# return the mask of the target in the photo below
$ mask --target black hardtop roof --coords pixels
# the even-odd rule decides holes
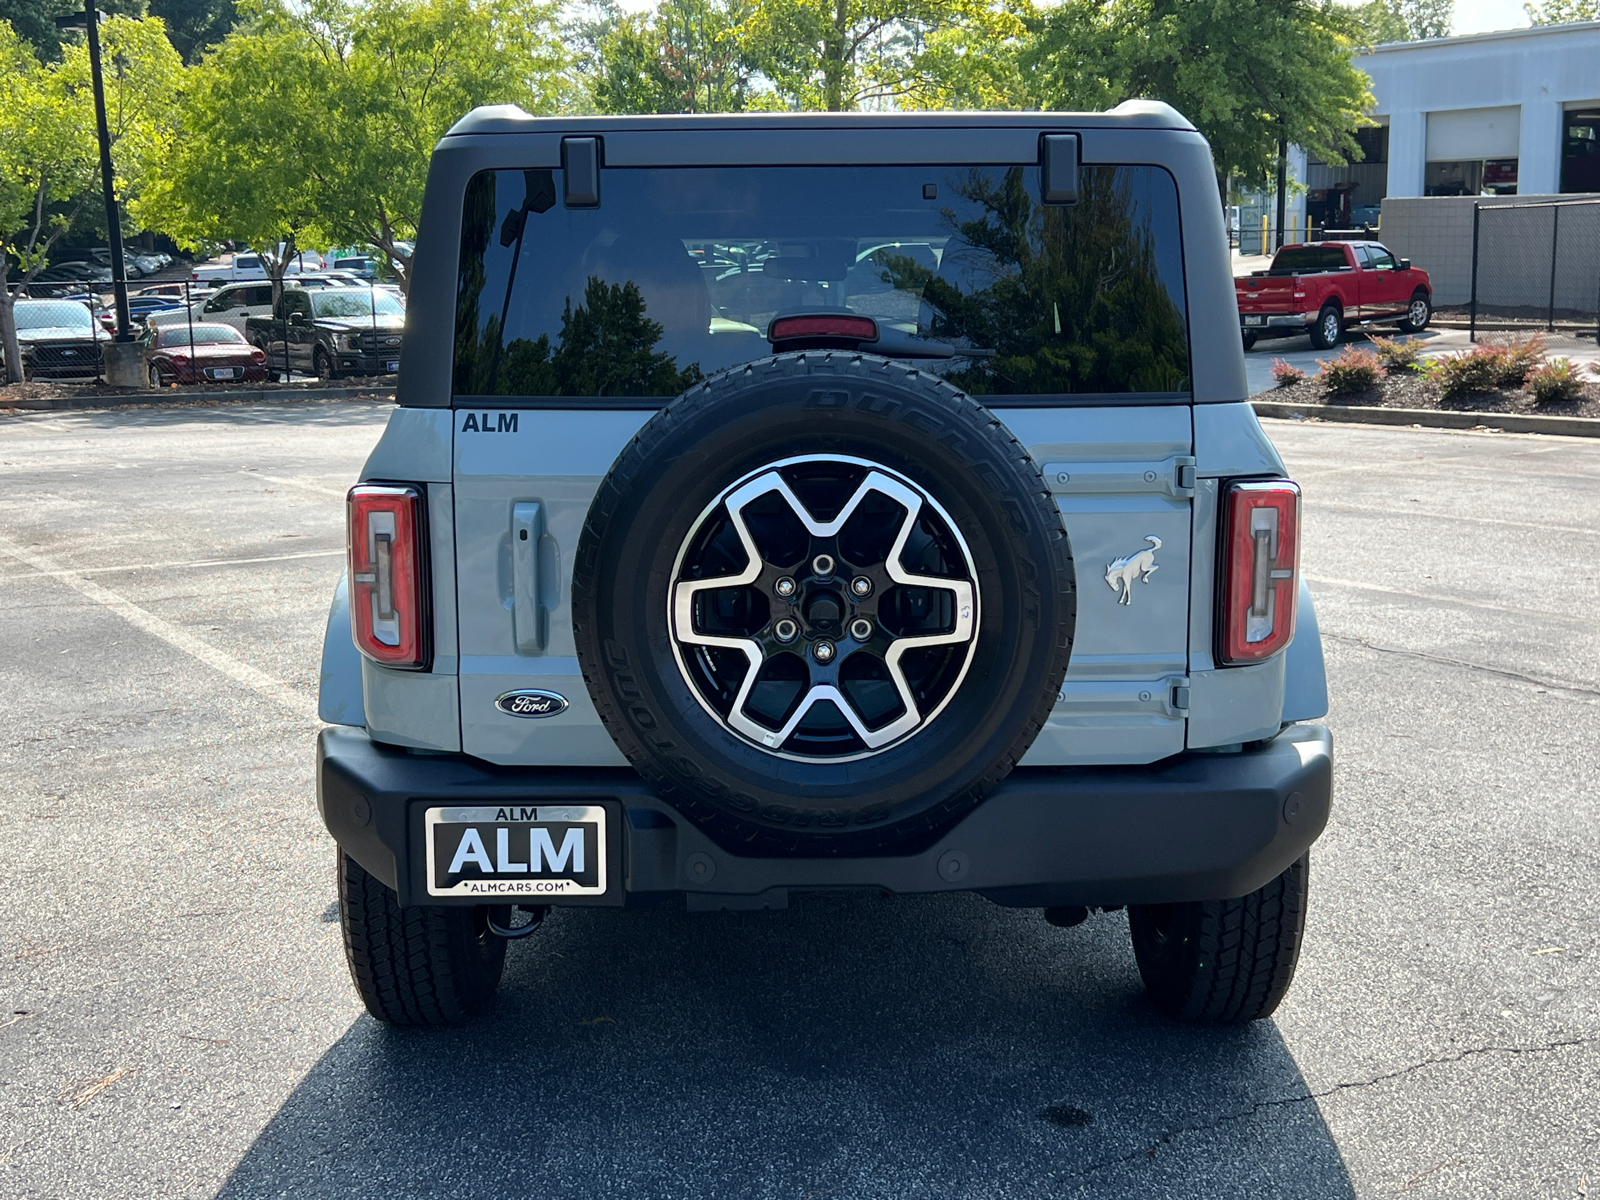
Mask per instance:
[[[509,133],[603,134],[610,131],[750,129],[843,130],[912,128],[1034,128],[1041,127],[1134,129],[1194,131],[1194,126],[1171,106],[1159,101],[1130,100],[1105,113],[1038,111],[924,111],[881,113],[842,113],[820,112],[603,116],[585,115],[533,116],[514,105],[482,106],[466,114],[445,136]]]

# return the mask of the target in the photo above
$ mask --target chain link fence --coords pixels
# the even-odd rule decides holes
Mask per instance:
[[[1545,333],[1554,344],[1593,345],[1600,336],[1600,201],[1588,200],[1520,205],[1474,205],[1472,287],[1468,316],[1473,341],[1480,332]]]

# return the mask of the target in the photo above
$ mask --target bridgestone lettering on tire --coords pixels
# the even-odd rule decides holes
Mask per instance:
[[[594,499],[573,570],[574,631],[587,687],[606,728],[637,769],[722,846],[748,855],[904,854],[925,847],[979,803],[1025,752],[1048,716],[1068,664],[1075,618],[1075,584],[1067,532],[1036,464],[991,412],[941,380],[867,354],[812,352],[783,355],[732,369],[697,386],[653,417],[618,458]]]

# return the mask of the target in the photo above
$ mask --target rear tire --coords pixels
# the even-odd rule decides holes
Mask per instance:
[[[1339,308],[1333,304],[1328,304],[1320,311],[1316,321],[1309,330],[1310,340],[1315,348],[1321,350],[1333,349],[1338,345],[1344,334],[1344,322]]]
[[[1252,331],[1244,331],[1242,335],[1243,349],[1248,352],[1253,348],[1257,341],[1258,335]]]
[[[338,878],[341,923],[348,965],[358,993],[371,1015],[388,1024],[437,1027],[461,1024],[479,1013],[492,1000],[503,971],[507,942],[488,931],[488,908],[429,906],[400,908],[396,894],[339,849]]]
[[[1292,983],[1303,936],[1308,893],[1309,857],[1304,855],[1277,878],[1241,899],[1129,907],[1129,921],[1136,961],[1150,997],[1163,1012],[1182,1021],[1198,1023],[1243,1023],[1272,1015]]]
[[[1398,323],[1398,327],[1401,331],[1410,334],[1421,332],[1427,327],[1431,319],[1431,299],[1427,292],[1419,289],[1412,297],[1409,303],[1406,318]]]

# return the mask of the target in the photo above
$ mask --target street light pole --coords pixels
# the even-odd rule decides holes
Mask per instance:
[[[117,329],[116,342],[134,341],[131,331],[124,254],[119,212],[114,192],[114,178],[104,92],[95,0],[85,0],[86,32],[90,58],[93,93],[95,104],[103,196],[106,213]]]

